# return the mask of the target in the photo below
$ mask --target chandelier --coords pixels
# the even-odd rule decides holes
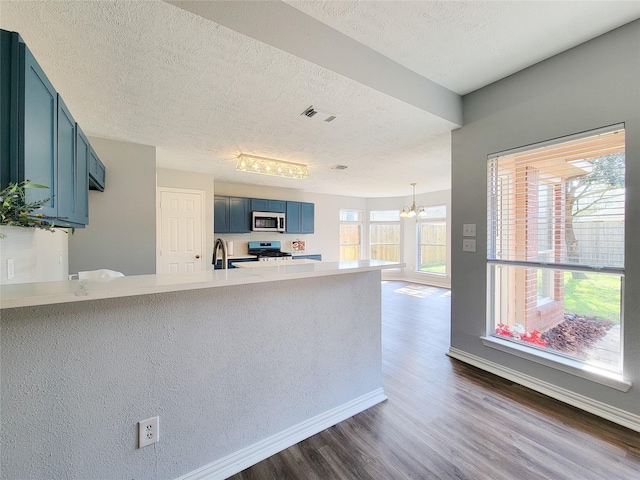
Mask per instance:
[[[309,173],[306,165],[278,160],[248,155],[244,154],[239,154],[235,170],[283,177],[290,178],[303,179],[308,177]]]
[[[410,218],[418,216],[419,217],[424,217],[426,214],[424,206],[420,205],[421,206],[416,206],[415,197],[415,189],[416,183],[412,183],[413,189],[413,204],[409,207],[405,206],[400,214],[400,217],[405,218]]]

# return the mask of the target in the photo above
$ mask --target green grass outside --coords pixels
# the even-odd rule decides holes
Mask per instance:
[[[609,320],[616,323],[620,323],[620,300],[621,284],[620,277],[608,275],[586,273],[586,278],[574,279],[571,272],[566,272],[564,278],[565,293],[564,297],[565,307],[565,312],[585,316],[596,317]]]
[[[444,263],[440,263],[436,264],[426,265],[421,265],[419,269],[420,272],[446,274],[446,264]]]

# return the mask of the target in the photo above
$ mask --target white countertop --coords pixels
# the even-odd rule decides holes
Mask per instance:
[[[276,265],[259,266],[226,270],[210,270],[188,274],[158,274],[130,276],[106,279],[86,280],[71,280],[65,281],[0,285],[0,309],[71,302],[188,290],[230,286],[304,278],[361,272],[404,267],[402,263],[371,260],[336,262],[325,262],[300,260],[285,262],[256,262]]]

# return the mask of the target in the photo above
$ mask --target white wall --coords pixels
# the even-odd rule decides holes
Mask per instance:
[[[0,284],[9,284],[68,280],[68,241],[71,230],[57,229],[52,232],[32,228],[12,227],[2,226],[0,230],[7,236],[0,240]],[[7,262],[10,258],[14,261],[14,277],[9,279],[7,273]]]
[[[155,147],[93,137],[89,137],[91,144],[106,167],[106,186],[104,192],[89,191],[89,225],[83,229],[77,229],[75,234],[69,238],[69,272],[74,272],[104,268],[119,271],[127,275],[156,273],[156,190]]]
[[[610,411],[617,410],[640,426],[640,305],[640,256],[636,250],[640,226],[640,19],[464,97],[465,126],[452,133],[452,230],[453,234],[452,267],[452,347],[503,369],[507,368],[550,388],[562,389],[592,405],[603,405]],[[626,124],[626,234],[624,306],[624,377],[633,383],[633,387],[626,393],[484,346],[480,338],[486,331],[486,310],[487,158],[488,154],[621,122]],[[477,253],[461,252],[462,227],[465,223],[477,223]]]

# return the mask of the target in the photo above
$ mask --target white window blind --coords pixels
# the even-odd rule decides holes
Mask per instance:
[[[622,125],[561,139],[538,146],[524,148],[490,156],[488,162],[488,260],[504,263],[567,265],[618,270],[624,268],[625,146],[625,131]]]

